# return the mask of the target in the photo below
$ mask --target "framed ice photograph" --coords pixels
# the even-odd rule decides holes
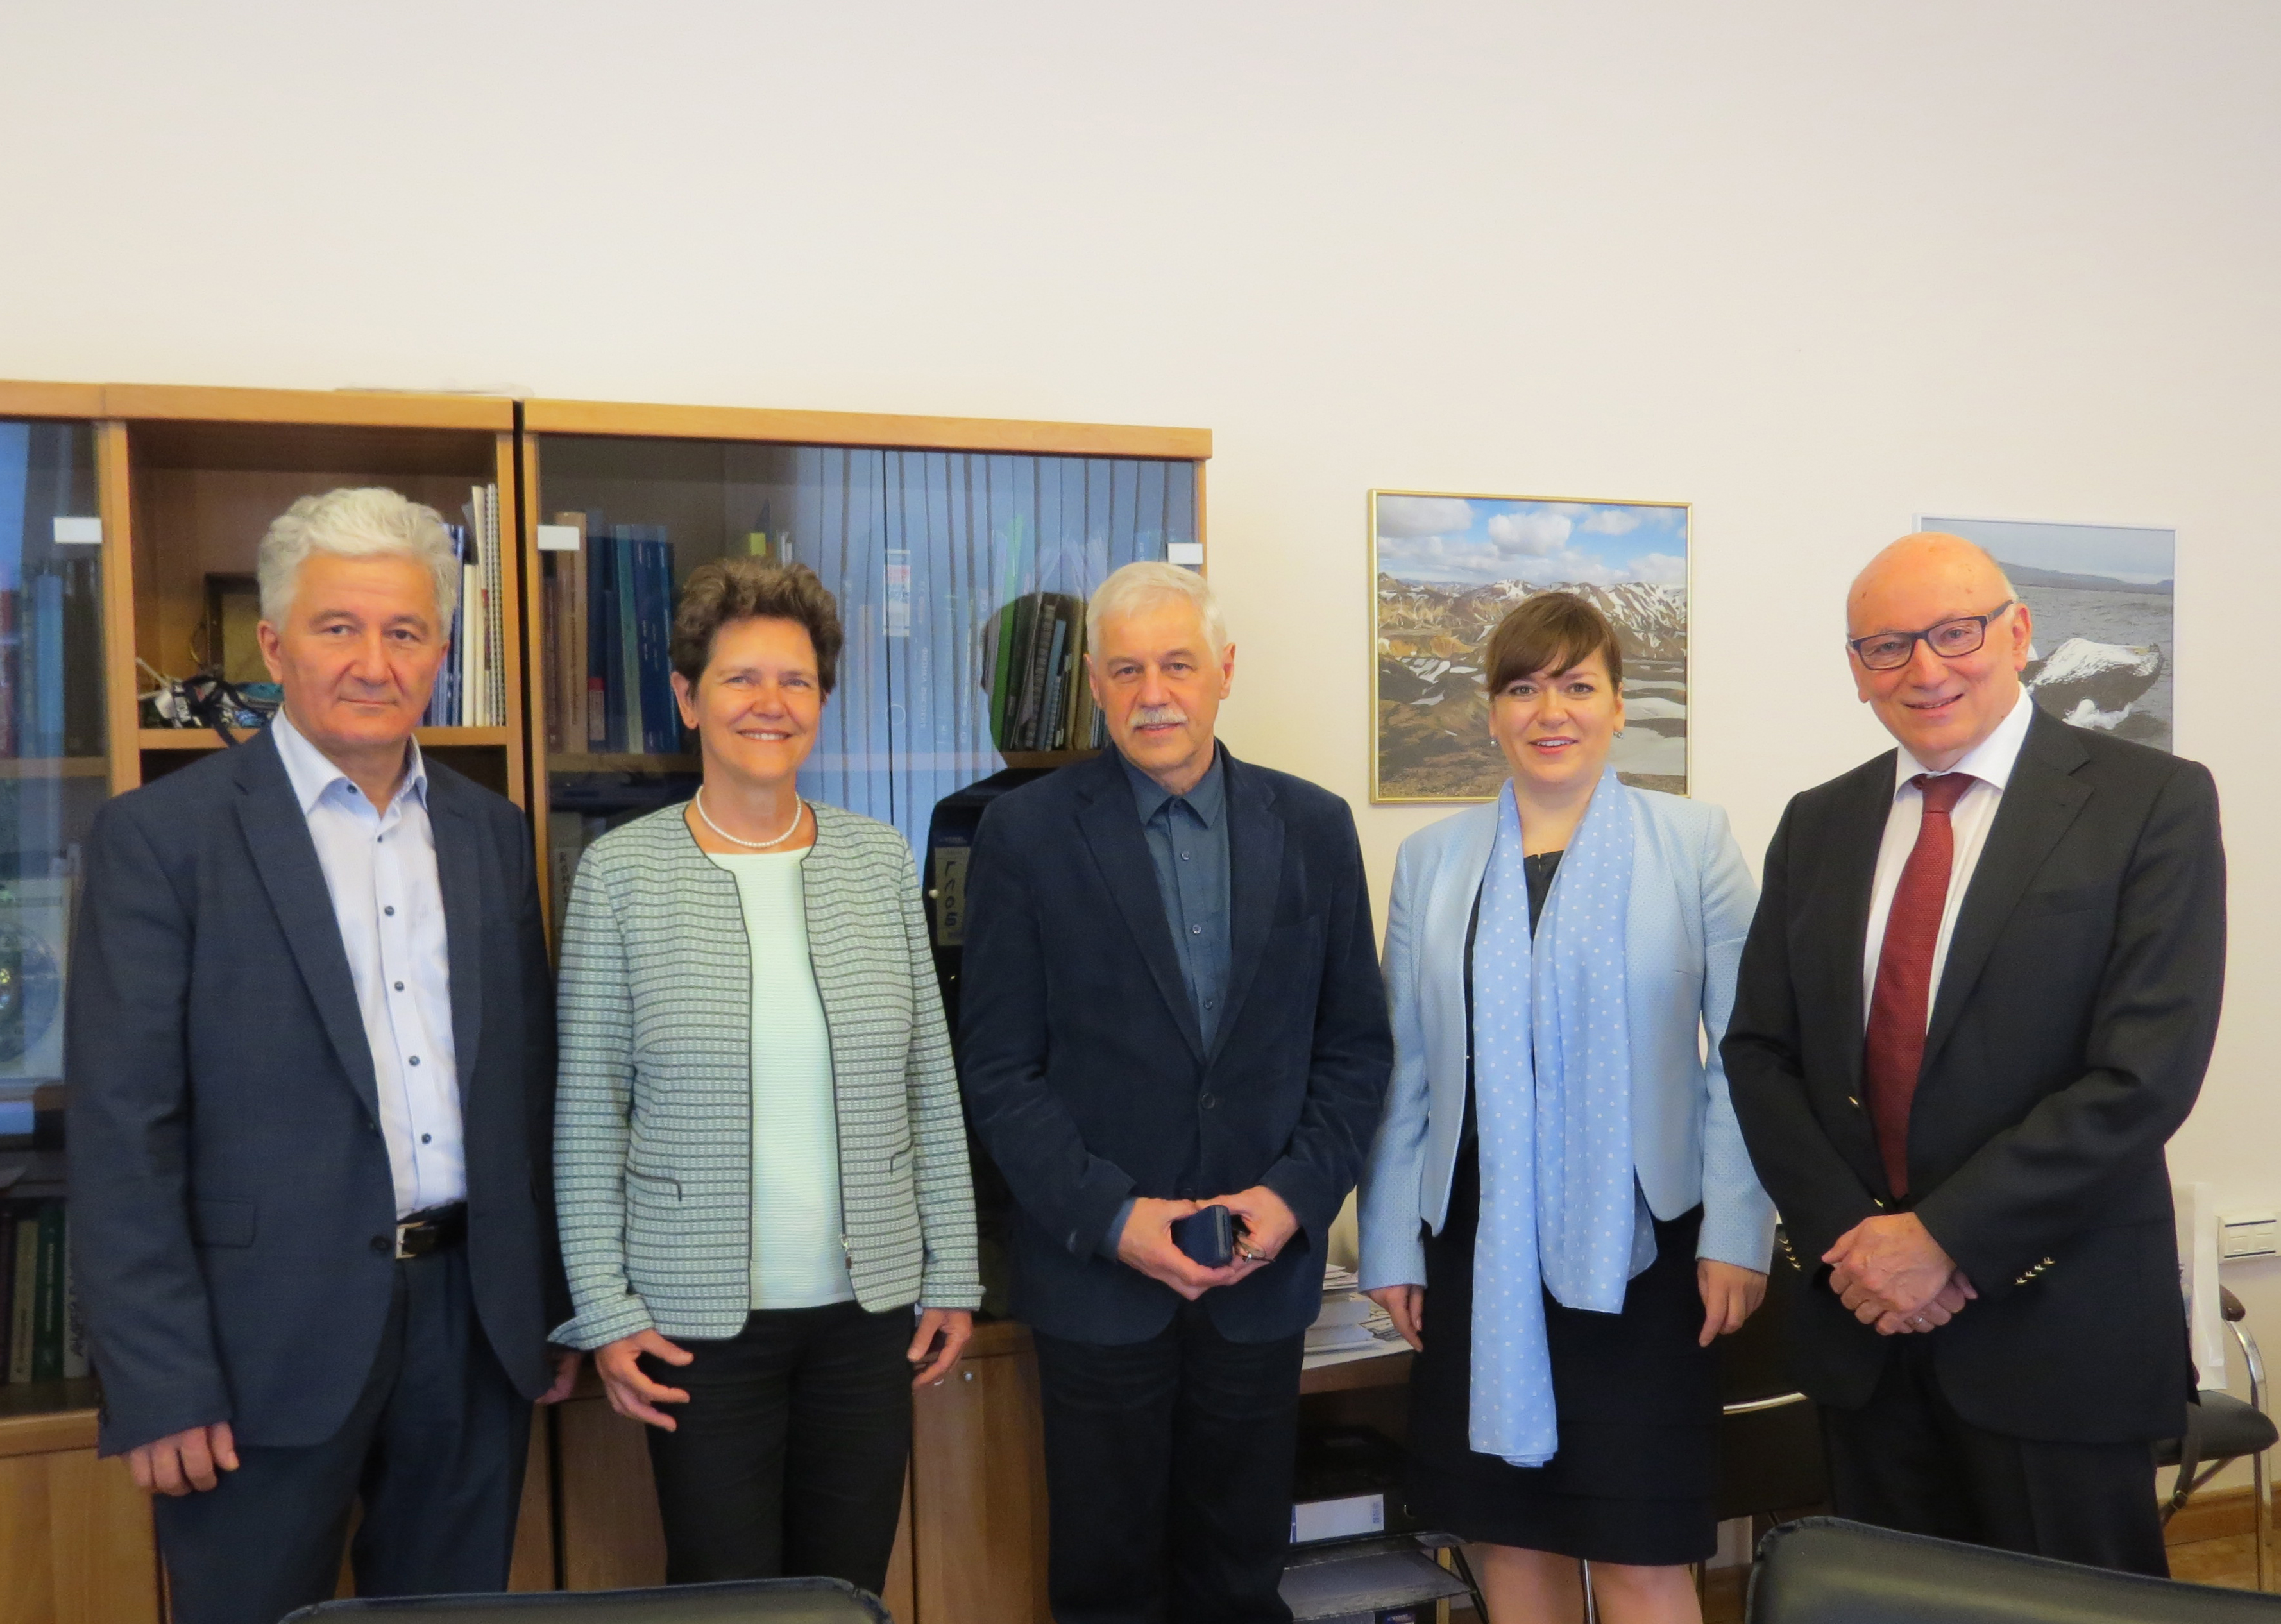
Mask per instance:
[[[1623,657],[1626,725],[1610,758],[1623,781],[1638,786],[1685,794],[1688,785],[1688,666],[1689,509],[1687,504],[1377,491],[1370,492],[1373,640],[1372,800],[1382,803],[1465,801],[1492,799],[1509,774],[1504,757],[1489,737],[1480,651],[1507,611],[1532,594],[1556,589],[1575,592],[1598,607],[1614,625]]]
[[[2102,731],[2166,751],[2173,749],[2173,695],[2175,530],[2161,528],[1978,519],[1929,514],[1919,517],[1918,529],[1960,535],[1987,549],[2001,565],[2033,615],[2033,643],[2022,681],[2039,706],[2072,725]]]

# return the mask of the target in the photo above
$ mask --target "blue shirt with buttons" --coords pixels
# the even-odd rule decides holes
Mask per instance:
[[[1230,865],[1224,773],[1216,745],[1214,758],[1202,777],[1186,794],[1174,794],[1121,756],[1155,869],[1176,954],[1205,1048],[1210,1052],[1225,1004],[1230,963]],[[1100,1250],[1113,1259],[1133,1203],[1128,1199],[1110,1223]]]

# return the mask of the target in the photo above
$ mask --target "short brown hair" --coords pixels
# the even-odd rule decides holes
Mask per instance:
[[[1557,674],[1570,669],[1596,653],[1603,653],[1612,683],[1620,692],[1622,681],[1622,655],[1615,628],[1602,612],[1581,597],[1562,591],[1533,593],[1503,618],[1486,640],[1483,662],[1488,692],[1493,697],[1512,682],[1542,670]]]
[[[845,640],[834,598],[811,569],[801,564],[774,565],[759,559],[731,556],[708,561],[692,569],[684,585],[670,636],[670,657],[673,669],[694,688],[710,661],[715,639],[723,625],[744,619],[775,618],[797,623],[808,631],[816,653],[820,690],[828,696],[835,686],[837,661]]]

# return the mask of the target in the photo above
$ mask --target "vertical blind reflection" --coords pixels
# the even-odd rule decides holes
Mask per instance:
[[[1113,570],[1133,561],[1164,559],[1168,544],[1195,539],[1195,469],[1189,462],[809,447],[798,450],[787,559],[808,564],[837,595],[847,641],[816,751],[800,776],[803,794],[897,824],[917,849],[935,801],[1000,767],[991,730],[983,638],[993,616],[1026,593],[1057,592],[1084,599]]]

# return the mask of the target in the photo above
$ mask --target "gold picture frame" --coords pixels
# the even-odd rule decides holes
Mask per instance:
[[[1624,653],[1627,726],[1611,758],[1623,781],[1635,786],[1686,794],[1690,782],[1691,503],[1375,489],[1367,495],[1371,607],[1371,800],[1373,804],[1467,804],[1494,798],[1508,775],[1504,758],[1487,733],[1487,700],[1477,656],[1488,633],[1512,606],[1540,590],[1577,589],[1614,622]]]

